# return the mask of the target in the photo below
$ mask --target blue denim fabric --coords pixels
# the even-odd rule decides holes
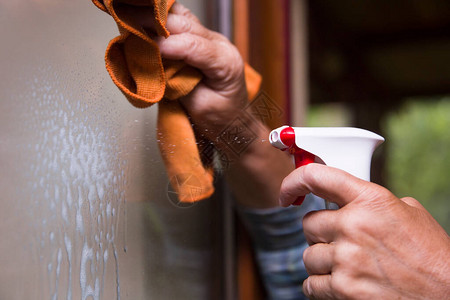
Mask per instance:
[[[268,299],[275,300],[290,300],[307,299],[302,292],[302,282],[308,277],[302,258],[303,252],[308,246],[305,238],[303,234],[302,221],[304,215],[308,212],[314,210],[324,209],[325,205],[322,199],[312,195],[308,195],[301,206],[293,206],[286,208],[258,209],[239,208],[238,210],[244,224],[249,232],[252,239],[256,254],[257,261],[264,285],[268,295]]]

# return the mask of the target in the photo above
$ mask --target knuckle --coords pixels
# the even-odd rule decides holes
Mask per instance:
[[[342,220],[342,224],[343,228],[346,232],[353,233],[359,230],[363,227],[364,227],[365,223],[368,220],[362,219],[361,215],[355,214],[351,214],[347,213],[342,215],[345,217],[345,220]]]
[[[188,51],[192,53],[196,53],[198,50],[200,46],[200,41],[192,35],[188,33],[184,35],[185,44],[186,44],[185,46]]]
[[[192,30],[192,26],[190,22],[185,18],[179,17],[179,20],[178,20],[180,28],[180,32],[191,32]]]
[[[348,266],[346,264],[347,258],[348,260],[348,255],[346,251],[345,247],[343,247],[341,243],[337,244],[336,243],[334,254],[333,261],[337,267],[338,266],[343,265],[344,267]]]
[[[219,70],[218,75],[225,80],[230,81],[244,73],[244,64],[243,60],[241,56],[235,47],[227,41],[227,42],[223,41],[219,41],[217,47],[217,56],[222,58],[217,62],[219,63],[217,66]]]
[[[333,260],[336,266],[349,270],[353,272],[357,272],[361,268],[361,264],[364,263],[364,255],[361,248],[357,245],[349,243],[337,243],[341,245],[336,245]]]
[[[365,222],[360,218],[356,217],[354,217],[344,222],[342,223],[344,223],[341,227],[341,236],[343,236],[346,240],[353,241],[359,239],[365,239],[365,235],[367,232],[367,225],[362,223]]]
[[[373,299],[373,294],[363,285],[361,283],[358,279],[352,276],[344,274],[340,274],[337,276],[331,276],[336,277],[331,279],[331,288],[333,295],[334,299],[356,300],[361,299]]]
[[[302,167],[302,172],[298,175],[305,181],[311,185],[317,185],[318,181],[319,183],[321,179],[320,173],[318,168],[318,164],[309,164]]]
[[[187,8],[186,8],[182,11],[182,15],[186,17],[192,17],[193,15],[191,11]]]
[[[337,219],[337,224],[343,233],[350,236],[365,228],[367,225],[368,220],[366,216],[361,212],[353,210],[346,209],[346,210],[342,209]]]
[[[353,299],[350,292],[353,282],[347,276],[340,274],[333,274],[331,277],[331,283],[330,281],[331,289],[335,299]]]

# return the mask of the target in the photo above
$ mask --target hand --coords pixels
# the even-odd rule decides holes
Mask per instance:
[[[159,37],[154,38],[158,45],[163,58],[174,60],[181,60],[201,71],[205,77],[188,96],[179,99],[196,126],[196,131],[214,142],[219,134],[236,116],[242,112],[248,101],[244,70],[244,62],[237,49],[225,36],[204,27],[195,15],[177,1],[171,8],[166,23],[166,27],[170,33],[169,38]],[[147,8],[131,6],[124,6],[121,10],[128,10],[146,31],[151,36],[155,36],[153,11]]]
[[[200,70],[204,76],[202,82],[188,95],[180,100],[194,124],[197,133],[207,138],[232,161],[225,171],[229,183],[239,204],[243,206],[255,208],[267,208],[277,206],[278,192],[282,180],[292,169],[291,159],[285,154],[271,146],[268,141],[269,130],[261,124],[258,119],[250,117],[243,112],[248,103],[243,60],[235,46],[223,35],[205,28],[193,14],[179,3],[175,3],[172,7],[168,16],[166,26],[171,35],[167,38],[156,38],[163,58],[182,61]],[[247,149],[238,155],[231,150],[227,145],[220,143],[218,138],[224,129],[234,132],[230,125],[239,115],[249,130],[240,131],[234,138],[241,140],[252,140]],[[131,8],[135,9],[131,13],[138,19],[143,27],[150,33],[154,27],[152,14],[150,10]]]
[[[450,239],[447,234],[417,200],[408,197],[400,199],[383,187],[357,178],[341,170],[317,164],[312,164],[297,169],[284,179],[280,194],[280,205],[287,206],[294,202],[297,197],[311,192],[327,200],[338,204],[340,209],[334,211],[330,210],[315,211],[306,215],[303,221],[303,229],[310,247],[305,250],[303,257],[306,268],[310,276],[303,284],[304,294],[313,299],[450,299]]]
[[[235,46],[225,37],[217,32],[211,31],[204,27],[190,11],[179,3],[175,3],[171,9],[166,26],[171,35],[167,39],[161,38],[157,39],[161,54],[165,58],[175,60],[181,60],[203,72],[204,79],[189,95],[181,99],[182,104],[196,126],[196,130],[214,142],[217,137],[224,128],[242,112],[247,103],[247,93],[244,74],[244,62]]]

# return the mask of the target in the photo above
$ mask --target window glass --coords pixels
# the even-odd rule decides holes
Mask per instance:
[[[133,108],[113,84],[105,69],[103,58],[107,43],[119,33],[111,17],[97,9],[90,1],[30,0],[15,1],[0,0],[0,36],[2,40],[0,51],[0,221],[0,299],[210,299],[214,270],[211,264],[213,227],[212,200],[187,207],[180,206],[168,192],[168,181],[157,147],[155,134],[156,106],[144,110]],[[198,11],[202,9],[201,1],[188,1],[188,5]]]

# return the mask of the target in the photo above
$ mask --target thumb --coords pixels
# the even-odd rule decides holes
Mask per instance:
[[[288,206],[294,202],[298,197],[311,192],[316,195],[328,201],[336,203],[340,208],[360,197],[368,190],[373,190],[377,185],[358,178],[342,170],[324,165],[313,163],[297,169],[292,172],[284,179],[281,187],[279,200],[281,206]]]

